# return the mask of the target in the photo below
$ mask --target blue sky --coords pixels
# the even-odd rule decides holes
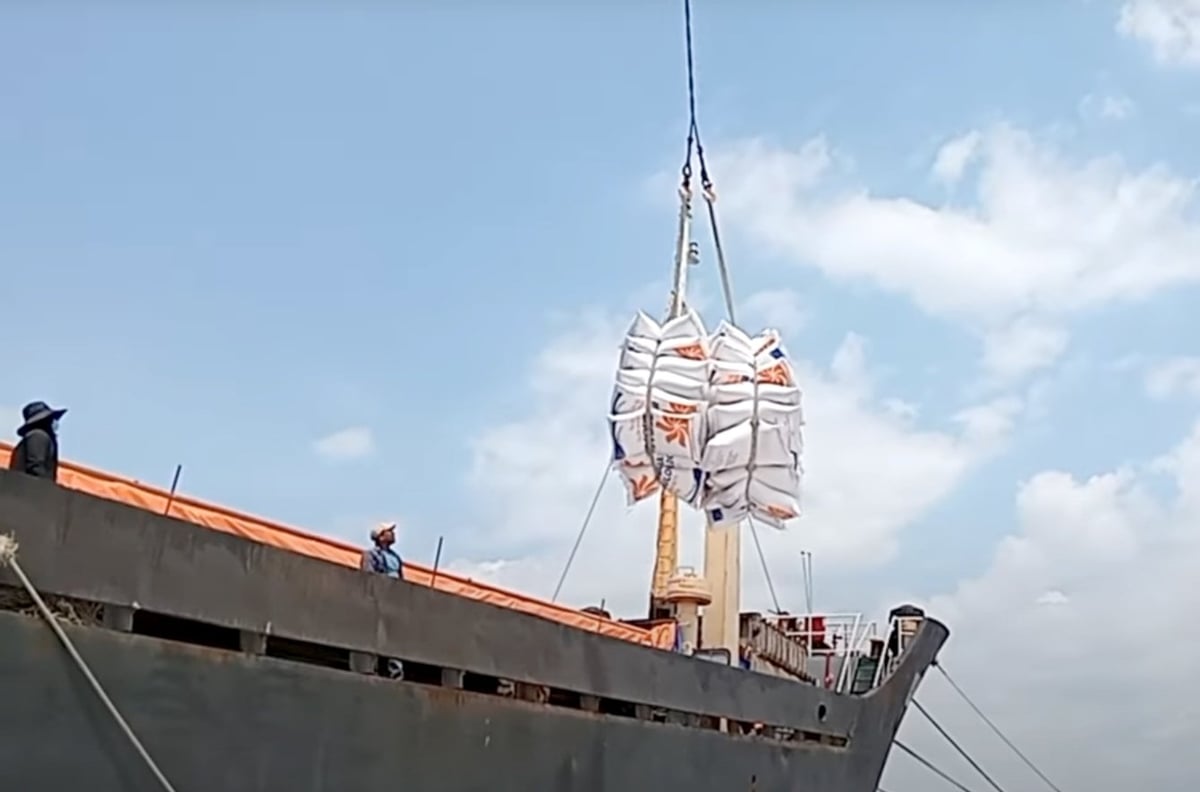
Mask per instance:
[[[685,106],[679,4],[418,3],[327,5],[8,4],[0,12],[0,262],[11,343],[1,353],[0,405],[12,409],[36,397],[70,406],[63,439],[66,456],[165,485],[182,462],[184,491],[357,541],[376,517],[400,517],[406,553],[428,560],[440,533],[463,568],[541,592],[553,583],[603,461],[604,408],[617,340],[636,308],[658,313],[665,302],[675,215],[672,180],[682,154]],[[745,323],[785,322],[791,351],[813,372],[813,519],[766,543],[795,608],[797,548],[818,546],[819,597],[868,608],[902,596],[936,599],[957,614],[1015,541],[1031,540],[1029,483],[1045,470],[1069,473],[1076,485],[1126,467],[1169,510],[1188,483],[1150,463],[1180,444],[1196,417],[1196,269],[1189,261],[1200,232],[1190,185],[1200,170],[1197,53],[1166,39],[1156,13],[1187,0],[1022,4],[740,4],[700,3],[695,14],[702,115]],[[591,537],[579,563],[594,570],[572,596],[637,602],[652,552],[646,514],[629,518],[613,483],[602,532],[632,518],[637,529]],[[1012,350],[1011,330],[1025,320],[1057,350],[989,380],[988,343]],[[317,453],[320,438],[355,427],[370,435],[369,454],[334,460]],[[695,289],[710,325],[720,317],[708,247]],[[954,417],[981,407],[1002,424],[981,441]],[[927,474],[908,457],[922,436],[947,453]],[[861,338],[866,392],[837,373]],[[817,184],[797,182],[789,166],[814,165],[813,140],[828,151]],[[604,582],[587,556],[619,560],[629,580]],[[746,582],[756,608],[766,604],[755,558],[746,555]],[[971,156],[956,170],[939,156],[974,133]],[[1153,394],[1148,383],[1173,360],[1181,374]],[[889,222],[918,205],[929,223]],[[863,402],[830,426],[855,393]]]
[[[473,434],[521,412],[521,376],[555,326],[552,313],[623,303],[631,291],[666,276],[674,209],[648,201],[640,184],[681,156],[682,81],[677,4],[564,9],[541,4],[443,7],[416,3],[390,9],[375,6],[232,9],[225,6],[13,6],[4,12],[0,259],[19,281],[48,281],[57,321],[42,331],[46,358],[9,351],[9,405],[43,395],[73,407],[65,438],[70,456],[160,482],[182,461],[185,489],[318,528],[343,530],[343,515],[395,509],[417,524],[450,526],[487,515],[465,513],[459,492]],[[1063,3],[983,12],[925,4],[865,21],[853,9],[771,7],[751,14],[712,4],[696,13],[703,127],[713,152],[726,140],[759,135],[786,144],[823,133],[853,154],[860,177],[874,192],[937,200],[939,190],[924,178],[926,161],[949,133],[1000,118],[1037,129],[1079,123],[1075,107],[1087,93],[1135,93],[1145,121],[1087,126],[1076,142],[1099,153],[1117,144],[1132,163],[1194,166],[1186,104],[1195,83],[1165,79],[1134,43],[1115,38],[1107,4]],[[925,375],[927,366],[966,367],[977,345],[884,292],[779,270],[770,257],[740,245],[735,253],[739,289],[797,288],[814,316],[797,353],[827,359],[848,330],[869,337],[895,392],[944,413],[946,387]],[[1081,471],[1118,461],[1134,441],[1158,448],[1174,424],[1158,420],[1100,448],[1064,449],[1045,429],[1033,430],[969,492],[984,500],[1009,497],[1013,479],[1046,462]],[[358,424],[370,425],[379,451],[370,463],[332,467],[306,452],[315,436]],[[1118,324],[1140,327],[1139,349],[1171,346],[1173,313],[1148,328],[1140,308]],[[13,326],[43,326],[47,305],[10,298],[6,309]],[[1107,327],[1108,317],[1086,334],[1100,344],[1130,345]],[[1138,408],[1115,387],[1103,406],[1124,413]],[[933,522],[960,523],[964,511],[952,509]],[[1051,398],[1070,402],[1069,380]]]
[[[631,290],[665,275],[671,209],[643,201],[639,183],[678,157],[681,96],[677,9],[671,4],[606,12],[527,6],[442,10],[415,3],[403,9],[147,9],[131,5],[101,11],[29,6],[6,10],[3,82],[3,258],[20,280],[48,280],[59,320],[45,330],[46,360],[10,353],[11,405],[44,393],[75,408],[66,435],[73,455],[154,481],[183,461],[186,488],[317,527],[328,526],[353,503],[399,509],[418,522],[471,519],[446,510],[469,458],[471,435],[520,411],[520,376],[554,326],[552,312],[622,303]],[[1083,123],[1075,142],[1100,154],[1117,144],[1129,162],[1193,168],[1187,80],[1167,80],[1133,43],[1118,40],[1102,4],[1065,3],[1034,11],[950,12],[931,4],[864,24],[853,12],[822,9],[739,14],[716,6],[698,15],[703,121],[711,150],[724,139],[760,134],[784,143],[823,133],[849,151],[873,191],[937,200],[923,168],[946,134],[997,118],[1035,128]],[[785,277],[752,250],[738,257],[740,288],[796,287],[816,316],[801,343],[803,356],[828,357],[847,330],[870,337],[894,391],[945,411],[927,365],[970,365],[975,345],[887,294],[796,273]],[[1120,461],[1134,442],[1151,451],[1170,438],[1176,423],[1156,419],[1101,447],[1054,448],[1068,427],[1030,432],[988,478],[1007,491],[1014,476],[1050,462],[1082,473]],[[1169,309],[1083,322],[1095,347],[1133,353],[1129,331],[1138,328],[1137,351],[1171,352],[1180,315]],[[303,452],[313,436],[361,422],[371,425],[380,452],[371,464],[332,468]],[[1135,94],[1148,121],[1088,125],[1074,116],[1080,96],[1108,90]],[[38,322],[46,306],[10,299],[7,311],[16,325]],[[1095,407],[1128,413],[1139,406],[1118,386]],[[130,426],[141,419],[154,429],[134,442]]]

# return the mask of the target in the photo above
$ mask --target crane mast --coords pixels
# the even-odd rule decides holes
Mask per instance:
[[[666,599],[669,582],[678,569],[679,511],[678,496],[664,488],[661,490],[657,530],[655,563],[652,580],[649,613],[650,619],[669,618],[674,614]],[[671,299],[668,311],[668,320],[681,316],[686,305],[687,269],[698,260],[691,238],[692,212],[692,194],[686,176],[680,188],[680,206],[676,241]]]

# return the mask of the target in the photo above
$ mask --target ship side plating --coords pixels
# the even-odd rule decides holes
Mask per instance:
[[[148,749],[180,789],[267,790],[381,789],[399,784],[422,790],[722,790],[803,788],[815,792],[873,791],[911,694],[948,635],[943,625],[927,619],[887,679],[866,695],[854,696],[620,641],[514,611],[304,557],[0,470],[0,531],[16,535],[22,567],[42,593],[104,606],[103,626],[72,626],[70,635]],[[0,788],[87,788],[101,792],[152,788],[150,778],[45,625],[28,616],[0,613],[0,732],[8,735],[0,747]],[[197,646],[129,632],[157,618],[198,625],[235,637],[229,647]],[[382,655],[438,672],[428,679],[394,682],[350,670]],[[479,679],[537,686],[553,694],[542,704],[507,697]],[[298,660],[299,645],[346,655],[344,671]],[[721,722],[766,724],[763,735],[727,734]],[[272,642],[293,646],[290,661],[270,656]],[[0,583],[11,588],[16,581],[4,570]]]

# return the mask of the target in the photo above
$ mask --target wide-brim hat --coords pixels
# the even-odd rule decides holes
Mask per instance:
[[[28,404],[23,408],[22,413],[24,422],[17,430],[18,435],[23,435],[36,425],[49,420],[56,420],[62,417],[68,410],[64,408],[53,408],[41,401]]]

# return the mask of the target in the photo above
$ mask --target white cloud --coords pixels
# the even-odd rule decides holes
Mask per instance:
[[[1154,59],[1160,64],[1188,67],[1200,67],[1200,0],[1128,0],[1121,8],[1116,28],[1121,34],[1139,41],[1150,47]]]
[[[1145,465],[1131,465],[1082,480],[1065,472],[1043,471],[1021,485],[1016,496],[1017,528],[999,543],[989,569],[947,595],[933,598],[926,606],[953,628],[943,659],[948,671],[1062,788],[1116,791],[1139,786],[1173,792],[1191,789],[1200,773],[1200,756],[1192,750],[1200,717],[1200,631],[1194,628],[1200,593],[1194,582],[1200,552],[1200,423],[1173,451]],[[1018,781],[1019,763],[982,729],[934,673],[918,695],[955,735],[969,740],[966,747],[1009,788],[1033,788]],[[904,732],[931,755],[946,756],[946,749],[911,716]],[[890,788],[903,788],[896,779],[925,780],[925,773],[898,757],[889,767]],[[1155,496],[1154,478],[1169,475],[1176,494],[1167,501]],[[1120,750],[1095,750],[1118,739]]]
[[[959,434],[924,430],[913,425],[914,409],[898,409],[895,402],[876,392],[863,339],[850,334],[827,366],[800,360],[797,369],[805,390],[806,412],[804,518],[787,532],[759,531],[771,559],[776,586],[793,601],[799,601],[800,569],[790,562],[801,548],[816,552],[827,569],[863,568],[883,562],[895,552],[899,532],[947,495],[972,468],[994,450],[996,442],[1011,425],[1011,405],[982,405],[975,416],[964,417]],[[624,320],[593,313],[578,327],[565,333],[539,357],[531,376],[533,399],[528,417],[492,429],[476,442],[473,486],[497,517],[486,536],[477,537],[475,560],[454,567],[466,573],[545,594],[551,593],[610,452],[604,416]],[[647,502],[630,511],[622,505],[623,494],[615,477],[610,482],[564,592],[564,598],[577,604],[605,600],[618,611],[637,613],[644,607],[653,555],[655,507]],[[685,517],[682,561],[701,567],[702,530],[698,516]],[[767,603],[760,579],[746,566],[747,599],[759,608]],[[804,346],[792,344],[793,355]]]
[[[1080,113],[1085,116],[1100,118],[1104,120],[1119,121],[1127,119],[1134,113],[1135,107],[1133,101],[1127,96],[1115,94],[1088,94],[1080,102]]]
[[[981,137],[979,131],[972,131],[947,142],[939,149],[932,167],[932,174],[937,180],[949,185],[957,184],[963,176],[967,167],[979,152]]]
[[[745,300],[738,318],[743,323],[774,328],[788,335],[793,335],[798,332],[807,324],[808,316],[800,296],[795,290],[783,288],[756,292]]]
[[[1178,357],[1151,364],[1146,370],[1145,379],[1145,387],[1148,395],[1157,400],[1163,400],[1182,395],[1200,397],[1200,357]]]
[[[374,449],[373,435],[368,427],[351,427],[330,434],[315,441],[314,448],[317,454],[330,460],[343,461],[364,457],[372,453]]]
[[[1159,166],[1134,170],[1115,156],[1082,159],[1008,125],[966,132],[943,145],[929,167],[933,178],[958,186],[956,203],[928,204],[906,196],[875,196],[866,188],[852,186],[852,174],[839,164],[847,159],[819,137],[792,151],[755,140],[737,144],[718,164],[724,183],[723,202],[727,218],[754,241],[802,266],[815,268],[834,282],[865,282],[908,299],[929,314],[958,323],[981,337],[982,387],[1007,389],[1057,361],[1068,347],[1071,317],[1117,303],[1142,301],[1175,286],[1200,282],[1200,225],[1193,220],[1196,206],[1194,182]]]
[[[1200,260],[1191,254],[1200,241],[1200,231],[1188,218],[1195,206],[1193,182],[1159,167],[1133,171],[1115,156],[1080,161],[1012,127],[999,126],[979,133],[974,145],[978,171],[973,180],[973,207],[933,206],[905,197],[877,197],[864,188],[846,188],[826,142],[820,138],[792,151],[756,141],[740,144],[719,165],[725,181],[723,200],[727,215],[763,244],[837,280],[865,280],[909,298],[930,313],[990,328],[1023,315],[1055,317],[1113,302],[1140,300],[1176,284],[1200,281]],[[942,174],[955,173],[941,155]]]
[[[1068,336],[1065,330],[1027,317],[1019,317],[1007,325],[988,332],[985,337],[982,365],[987,375],[995,382],[1005,384],[1019,379],[1025,375],[1053,364],[1065,350],[1068,342]]]
[[[1021,399],[1014,396],[1001,396],[990,401],[970,407],[959,412],[954,417],[954,421],[964,427],[964,435],[980,447],[994,447],[1008,436],[1026,405]]]
[[[910,402],[894,397],[890,397],[881,400],[881,407],[889,414],[900,420],[907,422],[915,421],[920,416],[920,410],[919,406]]]
[[[1037,598],[1036,604],[1043,606],[1053,606],[1069,604],[1070,600],[1064,593],[1056,589],[1052,589],[1045,592]]]

